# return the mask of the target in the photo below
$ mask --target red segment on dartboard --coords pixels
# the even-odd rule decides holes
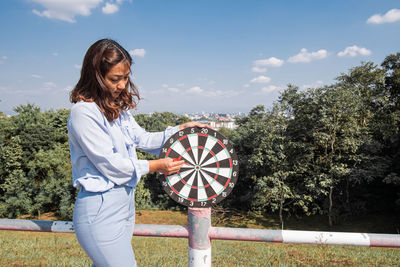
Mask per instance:
[[[236,154],[233,147],[225,137],[213,129],[193,127],[179,131],[167,140],[162,149],[160,154],[160,158],[170,157],[174,161],[184,160],[186,164],[181,169],[178,173],[170,175],[160,175],[159,178],[165,192],[172,198],[179,203],[191,207],[208,207],[219,202],[230,194],[237,181],[239,168]]]

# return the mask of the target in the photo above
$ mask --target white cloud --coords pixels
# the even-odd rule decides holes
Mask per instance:
[[[152,94],[158,94],[156,95],[161,94],[165,93],[165,90],[163,89],[160,89],[156,90],[148,91],[140,90],[140,91]]]
[[[252,67],[252,72],[257,73],[263,73],[267,71],[267,69],[263,67],[255,66]]]
[[[243,87],[245,88],[249,88],[251,86],[248,84],[244,84]]]
[[[374,24],[392,23],[400,20],[400,9],[392,9],[387,12],[387,13],[383,15],[380,14],[376,14],[370,17],[367,21],[367,23]]]
[[[228,91],[216,90],[212,91],[206,91],[204,94],[205,96],[210,97],[215,97],[223,95],[225,97],[227,97],[229,93]]]
[[[179,92],[181,90],[178,88],[171,87],[167,89],[169,90],[168,91],[175,93]]]
[[[355,46],[350,46],[345,48],[344,51],[339,52],[337,55],[340,57],[347,56],[354,57],[358,55],[368,56],[371,55],[371,51],[365,48],[354,45]]]
[[[9,58],[6,56],[2,56],[0,59],[0,64],[2,64]]]
[[[184,85],[184,83],[181,83],[177,84],[177,87],[183,87]]]
[[[271,79],[272,78],[268,77],[262,75],[260,76],[259,76],[251,80],[250,83],[266,83],[270,82]]]
[[[200,94],[204,92],[204,90],[198,86],[194,86],[196,87],[192,87],[185,91],[187,92],[184,93],[191,94]]]
[[[36,74],[32,74],[31,77],[38,79],[41,79],[43,77],[41,76]]]
[[[53,52],[52,55],[54,56],[58,56],[60,54],[56,52]]]
[[[228,90],[225,91],[221,90],[205,90],[199,87],[200,86],[194,86],[196,87],[192,87],[185,91],[185,94],[190,95],[198,95],[204,97],[216,97],[220,96],[227,97],[231,97],[236,96],[244,92],[240,91]],[[173,88],[168,88],[168,90],[172,89]]]
[[[315,52],[308,52],[306,48],[302,48],[304,49],[301,49],[300,53],[296,55],[289,58],[288,61],[292,63],[300,63],[298,62],[306,63],[310,62],[313,60],[317,60],[326,58],[328,54],[327,51],[328,50],[322,49]]]
[[[267,59],[255,60],[253,63],[252,72],[257,73],[262,73],[267,71],[267,68],[265,67],[279,67],[283,65],[284,61],[274,57],[271,57]]]
[[[200,94],[205,97],[210,97],[212,98],[222,96],[225,98],[234,97],[239,95],[243,93],[243,91],[225,90],[226,91],[220,90],[207,91],[203,90],[204,91]]]
[[[119,8],[118,5],[109,3],[107,2],[105,6],[102,8],[102,12],[105,14],[112,14],[118,12]]]
[[[129,52],[131,56],[133,56],[144,57],[146,53],[146,50],[144,49],[136,49],[129,51]]]
[[[47,82],[43,83],[44,90],[45,89],[53,89],[57,87],[57,85],[53,82]]]
[[[261,92],[264,93],[270,93],[280,89],[280,87],[273,85],[269,85],[269,86],[261,88]]]
[[[75,63],[74,68],[80,70],[82,67],[82,65],[76,64]]]
[[[44,17],[51,19],[55,19],[72,23],[76,22],[75,17],[76,15],[88,16],[91,14],[91,10],[97,7],[103,0],[30,0],[33,2],[41,5],[45,8],[42,12],[35,9],[31,10],[34,14],[39,16]]]
[[[222,96],[226,97],[233,96],[231,95],[233,91],[231,90],[225,91],[219,90],[215,90],[213,91],[207,91],[205,94],[205,96],[209,97],[213,97]]]
[[[257,60],[253,62],[255,66],[259,66],[268,67],[266,66],[275,67],[279,67],[283,65],[284,61],[280,59],[273,57],[269,57],[271,58],[265,59]]]
[[[315,81],[315,82],[311,84],[307,84],[300,86],[300,89],[318,88],[322,86],[323,86],[324,83],[322,82],[324,81],[319,80]]]
[[[168,88],[168,84],[162,84],[162,87],[167,88]]]
[[[66,87],[65,86],[64,91],[68,91],[68,92],[73,90],[74,87],[70,85]]]

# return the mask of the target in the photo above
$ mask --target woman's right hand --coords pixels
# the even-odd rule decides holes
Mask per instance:
[[[164,159],[153,160],[149,160],[149,171],[152,172],[158,172],[162,174],[170,175],[179,171],[181,167],[186,163],[182,160],[178,161],[174,161],[173,159],[169,158],[162,158]]]

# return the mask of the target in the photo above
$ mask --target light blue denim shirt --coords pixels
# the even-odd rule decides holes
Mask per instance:
[[[135,188],[141,177],[149,172],[149,164],[147,160],[138,160],[136,152],[136,147],[152,154],[158,155],[165,141],[171,136],[179,130],[177,126],[173,127],[169,127],[163,132],[149,133],[139,126],[128,111],[122,111],[116,120],[109,122],[99,108],[95,102],[77,102],[71,109],[67,124],[68,130],[73,182],[73,187],[84,187],[86,191],[97,192],[101,192],[106,191],[116,185],[125,185]]]

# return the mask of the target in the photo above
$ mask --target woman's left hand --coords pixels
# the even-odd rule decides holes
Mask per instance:
[[[180,125],[179,126],[179,130],[182,130],[186,128],[192,127],[209,128],[213,128],[210,125],[201,123],[194,121],[189,121],[191,122],[184,123]]]

